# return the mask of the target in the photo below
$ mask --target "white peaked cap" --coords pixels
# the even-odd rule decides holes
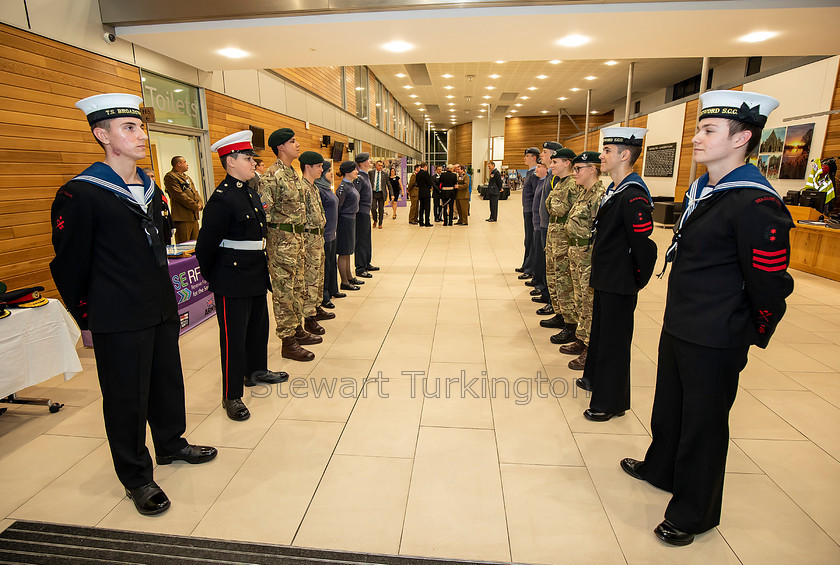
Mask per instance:
[[[771,96],[752,92],[724,90],[706,92],[700,95],[700,119],[713,117],[730,119],[763,127],[766,123],[768,115],[779,106],[780,102]]]
[[[249,150],[253,153],[252,139],[253,133],[250,129],[237,132],[229,135],[211,145],[211,151],[217,152],[221,156],[237,151],[245,151]]]
[[[643,138],[649,130],[645,128],[629,127],[611,127],[607,128],[603,128],[604,144],[620,144],[641,146],[643,143]]]
[[[143,100],[140,96],[123,93],[108,93],[91,96],[75,102],[75,106],[84,112],[88,118],[88,122],[92,124],[102,120],[122,117],[141,117],[139,107]]]

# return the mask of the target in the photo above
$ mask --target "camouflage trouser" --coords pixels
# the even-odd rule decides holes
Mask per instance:
[[[272,301],[276,325],[276,333],[280,339],[294,335],[296,327],[301,324],[303,316],[304,281],[304,260],[303,239],[302,235],[284,231],[274,228],[267,228],[267,247],[270,275],[272,287]]]
[[[551,302],[556,313],[561,313],[566,323],[576,323],[577,319],[574,306],[574,292],[569,271],[569,260],[568,256],[569,248],[568,239],[562,225],[550,224],[547,235],[545,252],[546,256],[546,281]]]
[[[324,240],[323,235],[304,233],[304,274],[305,294],[303,308],[303,314],[308,317],[316,315],[316,308],[323,300],[323,295],[325,260]]]
[[[576,315],[578,322],[576,337],[588,345],[589,341],[592,318],[594,290],[589,286],[591,267],[592,246],[569,246],[569,258],[571,278],[574,288],[574,298]]]

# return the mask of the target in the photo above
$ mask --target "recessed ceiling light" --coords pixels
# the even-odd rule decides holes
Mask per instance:
[[[500,64],[502,64],[506,62],[507,61],[501,60],[496,60],[495,63]]]
[[[541,110],[541,113],[546,114],[549,112],[546,110]]]
[[[489,90],[493,90],[496,88],[493,86],[488,86],[486,87],[485,88],[485,89]]]
[[[594,110],[590,111],[590,114],[597,114],[598,112]]]
[[[493,97],[489,95],[485,95],[481,97],[484,99],[489,99]]]
[[[598,78],[596,77],[591,75],[583,78],[590,81],[595,80]]]
[[[446,85],[448,86],[444,86],[444,89],[450,90],[455,88],[452,86]]]
[[[484,118],[484,115],[478,115],[480,116],[476,116],[479,118]]]
[[[520,107],[523,105],[520,103],[516,103],[515,106]]]
[[[407,76],[407,75],[403,73],[399,73],[395,75],[395,76],[399,78],[403,78]]]
[[[482,103],[483,106],[490,106],[490,104],[488,103]]]
[[[511,115],[507,115],[504,117],[508,118],[512,118],[512,117]]]
[[[528,87],[528,90],[532,91],[537,90],[537,87],[531,86],[532,87]]]
[[[520,96],[520,99],[526,100],[530,98],[527,96]]]
[[[448,95],[444,98],[451,99],[455,97],[452,95]]]
[[[567,100],[567,97],[558,97],[557,99],[561,101],[563,101]]]
[[[581,90],[580,88],[575,87],[570,89],[573,92],[577,92]]]
[[[413,45],[403,41],[394,41],[381,45],[383,49],[393,52],[400,53],[408,51],[415,47]]]
[[[535,76],[537,79],[541,79],[542,80],[548,78],[548,76],[543,74]]]
[[[516,113],[517,111],[516,109],[512,109],[511,111],[510,109],[510,113]]]
[[[447,74],[440,75],[444,78],[451,78],[454,76],[452,75],[447,73]]]
[[[364,88],[360,86],[356,87],[355,86],[355,90],[360,91],[364,90]]]
[[[455,112],[456,110],[452,108],[450,108],[449,111],[451,112]]]
[[[491,74],[493,75],[489,75],[489,78],[494,79],[500,78],[500,75],[496,74]]]
[[[423,103],[419,102],[414,102],[415,105],[420,105]]]
[[[484,108],[479,109],[480,112],[484,112],[487,110]]]
[[[554,65],[561,63],[563,61],[557,60],[552,60],[548,62],[551,64]]]
[[[613,60],[609,60],[611,61],[607,61],[603,64],[610,66],[613,66],[618,64],[618,62]]]
[[[576,47],[581,46],[589,42],[589,38],[581,35],[573,34],[574,35],[569,35],[558,40],[556,44],[567,47]]]
[[[412,98],[416,98],[419,96],[415,94],[412,94],[408,97]]]
[[[217,53],[226,57],[235,59],[237,58],[241,58],[245,57],[249,55],[248,53],[240,49],[236,48],[226,48],[217,51]]]
[[[408,89],[413,89],[413,86],[409,85],[404,85],[403,88]]]
[[[447,104],[450,106],[454,106],[456,104],[451,102]]]
[[[757,32],[754,32],[743,36],[739,38],[739,41],[752,43],[761,42],[769,39],[779,34],[776,32],[761,31]]]

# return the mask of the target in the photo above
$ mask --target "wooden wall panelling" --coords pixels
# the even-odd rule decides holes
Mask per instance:
[[[644,115],[636,118],[631,118],[629,127],[647,128],[648,115]],[[642,152],[633,167],[633,171],[640,175],[643,173],[644,151],[644,146]]]
[[[505,122],[505,143],[504,162],[509,165],[519,167],[523,162],[524,151],[531,146],[541,148],[544,141],[557,140],[557,115],[553,116],[534,116],[507,118]],[[578,131],[575,125],[583,130],[585,124],[585,116],[579,115],[573,117],[574,125],[565,114],[560,121],[560,142],[567,146],[566,138],[577,135]],[[596,128],[609,123],[613,121],[613,112],[590,116],[590,128]]]
[[[329,66],[327,67],[308,67],[286,68],[276,68],[272,70],[284,78],[305,89],[323,98],[336,106],[341,107],[341,83],[340,78],[341,66]]]
[[[472,123],[466,123],[457,126],[454,130],[454,135],[450,138],[454,138],[456,147],[453,163],[457,163],[465,166],[472,163]]]
[[[0,155],[0,270],[0,277],[9,287],[44,286],[48,297],[59,297],[49,271],[49,263],[54,255],[51,243],[50,209],[56,190],[102,156],[102,151],[91,133],[83,114],[74,105],[77,100],[95,94],[117,91],[141,95],[139,70],[135,67],[8,26],[0,24]],[[148,166],[150,162],[147,158],[139,166]]]
[[[840,114],[833,114],[829,116],[826,134],[825,142],[823,146],[822,157],[840,157]],[[834,94],[831,106],[831,110],[840,110],[840,71],[839,69],[835,85]]]
[[[375,127],[378,127],[376,111],[376,101],[377,103],[376,94],[376,77],[373,72],[368,69],[368,89],[369,111],[370,116],[368,122]]]
[[[355,78],[354,67],[350,66],[346,66],[345,69],[346,89],[347,89],[346,93],[347,105],[346,111],[352,115],[356,115],[356,100],[357,92],[355,89]]]

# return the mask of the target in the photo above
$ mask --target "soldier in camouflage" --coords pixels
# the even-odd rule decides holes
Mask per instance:
[[[551,177],[549,183],[550,191],[545,202],[549,217],[545,251],[546,261],[546,280],[555,316],[541,322],[541,326],[546,327],[560,328],[561,332],[551,337],[551,343],[566,343],[556,340],[565,338],[565,332],[571,331],[572,337],[577,320],[574,308],[574,292],[569,272],[568,251],[569,247],[564,227],[568,213],[577,197],[578,191],[572,172],[572,161],[576,156],[574,152],[566,147],[554,152],[551,157]]]
[[[305,191],[304,197],[306,212],[305,230],[303,235],[304,259],[304,281],[305,291],[303,313],[305,317],[304,328],[307,332],[317,335],[323,335],[326,331],[317,321],[335,318],[335,314],[324,310],[319,306],[323,300],[324,273],[325,267],[324,232],[326,218],[318,187],[314,183],[320,177],[323,171],[324,157],[315,151],[305,151],[299,158]]]
[[[277,334],[282,340],[281,356],[299,361],[312,361],[314,354],[300,346],[321,343],[323,339],[306,331],[302,328],[304,292],[304,271],[303,234],[305,227],[306,214],[303,183],[290,165],[300,154],[300,146],[295,139],[295,133],[290,128],[281,128],[272,133],[267,143],[278,158],[260,179],[260,195],[266,208],[267,220],[267,247],[272,288],[272,300],[275,317]]]
[[[575,180],[581,192],[570,210],[565,228],[569,243],[569,260],[570,272],[574,290],[574,307],[578,323],[575,333],[575,340],[560,347],[560,352],[579,356],[568,363],[569,368],[582,371],[585,366],[589,342],[592,317],[594,291],[589,285],[591,266],[591,232],[605,189],[599,178],[600,172],[600,159],[598,151],[586,151],[577,156],[573,162]]]

